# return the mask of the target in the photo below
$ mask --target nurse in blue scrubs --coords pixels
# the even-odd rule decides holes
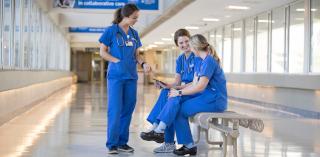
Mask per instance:
[[[185,29],[180,29],[175,32],[174,37],[174,41],[176,45],[183,53],[177,58],[176,63],[176,73],[174,82],[170,83],[166,83],[166,88],[162,89],[159,97],[153,108],[150,113],[147,119],[153,126],[151,129],[152,130],[158,126],[159,122],[157,119],[157,117],[166,103],[167,102],[169,90],[170,88],[181,89],[193,80],[195,63],[196,58],[194,54],[190,49],[189,42],[190,37],[190,33]],[[161,146],[154,149],[153,151],[156,153],[167,153],[171,152],[175,149],[174,136],[174,127],[175,126],[171,125],[166,128],[165,133],[165,138],[157,142],[161,143],[164,142]],[[140,137],[143,137],[146,132],[142,132]]]
[[[151,71],[151,67],[147,64],[139,57],[138,48],[141,47],[141,42],[137,32],[131,27],[136,23],[139,16],[139,10],[135,4],[127,4],[124,6],[116,10],[114,17],[113,24],[107,28],[98,41],[102,44],[100,44],[100,56],[109,62],[107,74],[107,96],[108,109],[107,116],[108,120],[107,129],[107,140],[106,145],[109,150],[109,154],[116,154],[120,151],[127,152],[134,152],[133,148],[127,145],[129,137],[129,127],[136,102],[137,92],[137,63],[141,65],[145,72]]]
[[[159,139],[163,138],[164,131],[166,128],[174,123],[177,137],[178,143],[183,145],[182,147],[173,151],[174,154],[179,155],[196,155],[197,151],[197,148],[192,138],[188,118],[200,112],[224,112],[227,108],[227,92],[225,75],[220,65],[220,60],[215,50],[209,44],[204,36],[198,34],[191,37],[190,42],[191,49],[195,54],[201,58],[201,62],[195,66],[195,75],[192,84],[189,86],[180,90],[172,88],[169,93],[169,98],[167,102],[158,117],[160,123],[148,136],[149,140],[157,141]]]

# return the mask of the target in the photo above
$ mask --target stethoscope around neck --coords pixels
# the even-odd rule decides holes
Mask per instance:
[[[121,32],[120,31],[119,25],[117,25],[116,39],[117,41],[118,46],[121,47],[125,46],[125,44],[128,40],[129,42],[130,37],[129,32],[130,31],[133,36],[132,40],[133,39],[136,43],[137,39],[131,27],[129,27],[129,30],[127,36],[127,40],[124,39]]]
[[[185,69],[185,61],[187,64],[187,73],[193,72],[192,71],[193,66],[194,68],[194,56],[193,55],[188,57],[191,57],[189,63],[185,55],[183,55],[183,60],[181,73],[184,73],[185,72],[184,67]],[[193,62],[191,65],[190,62]]]

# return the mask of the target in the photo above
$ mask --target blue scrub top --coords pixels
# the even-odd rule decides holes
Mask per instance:
[[[180,74],[181,78],[181,81],[187,84],[193,81],[194,73],[194,68],[198,59],[196,58],[199,58],[195,56],[194,53],[191,53],[187,59],[184,53],[180,55],[179,55],[176,61],[176,73]]]
[[[196,76],[200,78],[200,77],[204,76],[208,78],[209,80],[209,82],[206,88],[206,90],[211,90],[214,94],[214,95],[218,97],[222,97],[226,102],[227,98],[227,94],[226,81],[225,77],[224,72],[216,60],[210,55],[206,55],[208,56],[204,59],[202,60],[201,58],[201,63],[197,65],[196,69],[195,70]]]
[[[136,79],[138,78],[137,73],[137,62],[135,53],[137,48],[141,47],[142,45],[137,31],[130,27],[128,31],[128,35],[122,30],[118,24],[114,24],[106,28],[104,32],[99,39],[99,42],[104,44],[104,45],[109,47],[109,53],[114,57],[118,58],[120,61],[117,63],[109,62],[107,73],[107,78],[112,79]],[[132,46],[126,45],[126,42],[132,42],[133,44]]]

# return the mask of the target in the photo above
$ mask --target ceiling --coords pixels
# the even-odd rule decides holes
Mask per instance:
[[[216,27],[264,12],[276,7],[295,1],[296,0],[187,0],[177,0],[159,0],[160,11],[141,11],[139,19],[137,23],[134,27],[141,33],[143,34],[142,41],[143,45],[147,46],[156,42],[164,42],[164,44],[172,44],[172,41],[162,41],[161,38],[172,38],[171,34],[175,32],[175,30],[189,26],[196,26],[201,28],[197,30],[190,30],[192,34],[197,33],[202,33]],[[91,47],[98,46],[97,40],[101,34],[93,33],[67,33],[67,27],[104,27],[109,26],[113,18],[113,14],[114,10],[88,9],[69,9],[53,8],[53,0],[37,0],[38,4],[42,7],[44,11],[48,13],[54,22],[63,30],[65,30],[67,35],[70,40],[72,47],[85,46]],[[235,10],[227,9],[227,5],[247,6],[251,8],[247,10]],[[202,21],[202,18],[216,18],[220,21],[212,22],[206,22]],[[176,7],[184,3],[184,7]]]

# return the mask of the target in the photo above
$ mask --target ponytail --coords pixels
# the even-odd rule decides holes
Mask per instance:
[[[196,50],[205,51],[209,52],[209,56],[210,55],[217,61],[220,66],[221,66],[221,62],[220,58],[219,58],[217,53],[213,47],[209,44],[207,40],[204,36],[200,34],[195,34],[197,35],[193,35],[190,39],[190,43]]]
[[[123,8],[119,8],[115,11],[114,16],[114,20],[111,22],[114,24],[119,24],[122,20],[123,18],[121,13],[122,9]]]
[[[117,9],[114,14],[114,18],[112,22],[114,24],[118,24],[122,21],[124,17],[128,17],[136,11],[139,11],[139,8],[134,4],[129,3],[125,5],[124,6]]]
[[[209,52],[209,54],[215,58],[219,65],[221,65],[221,61],[215,49],[209,44],[208,44],[207,48]]]

